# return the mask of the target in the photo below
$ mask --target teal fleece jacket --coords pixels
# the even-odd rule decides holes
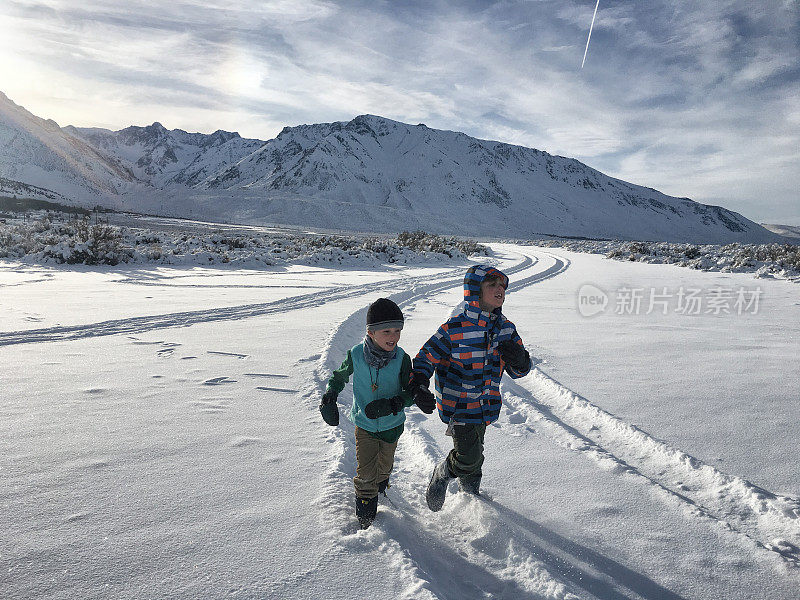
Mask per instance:
[[[378,369],[367,364],[364,358],[362,342],[349,350],[346,358],[339,368],[334,371],[327,384],[327,391],[338,395],[353,375],[353,403],[349,417],[354,424],[373,434],[390,433],[394,440],[386,439],[384,434],[375,436],[393,443],[402,432],[402,427],[405,420],[405,414],[402,410],[396,415],[390,415],[373,419],[368,418],[364,412],[366,405],[376,399],[400,396],[406,407],[413,405],[413,396],[409,390],[411,366],[411,358],[398,346],[396,356],[385,367]]]

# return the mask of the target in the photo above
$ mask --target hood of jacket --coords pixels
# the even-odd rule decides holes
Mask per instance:
[[[485,279],[497,276],[502,278],[504,288],[508,288],[509,281],[507,276],[499,270],[493,267],[485,265],[474,265],[468,269],[464,279],[464,314],[471,320],[477,323],[481,319],[488,321],[503,321],[497,318],[502,316],[500,307],[491,312],[481,310],[479,301],[480,297],[480,288],[481,284]]]

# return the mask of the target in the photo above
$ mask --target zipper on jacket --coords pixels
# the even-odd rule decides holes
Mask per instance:
[[[485,386],[486,376],[485,378],[486,369],[490,356],[492,343],[495,336],[491,331],[486,331],[486,349],[482,373],[482,386]],[[484,406],[487,406],[488,401],[483,392],[481,398],[481,409],[482,413],[480,417],[484,418]],[[488,391],[484,387],[484,392]]]

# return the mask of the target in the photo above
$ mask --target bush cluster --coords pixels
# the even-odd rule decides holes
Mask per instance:
[[[16,220],[0,225],[0,257],[22,258],[34,262],[97,265],[115,265],[123,263],[201,264],[272,265],[285,263],[328,264],[360,263],[369,265],[464,259],[471,254],[487,254],[487,249],[475,242],[441,237],[420,231],[401,233],[395,238],[319,235],[234,234],[214,232],[206,235],[160,232],[137,228],[124,228],[103,224],[92,225],[88,219],[59,221],[46,217],[36,220],[23,221]]]
[[[774,276],[800,282],[800,246],[789,244],[766,244],[762,245],[734,243],[723,245],[697,245],[681,243],[625,241],[564,240],[531,240],[531,244],[548,247],[560,247],[574,251],[604,254],[607,258],[640,262],[672,264],[707,271],[736,272],[753,272],[759,277]]]
[[[486,255],[488,251],[486,247],[472,240],[465,240],[452,237],[444,237],[434,234],[430,234],[420,230],[412,232],[404,231],[397,235],[397,244],[415,251],[432,252],[437,252],[450,255],[454,250],[465,256],[476,255]]]

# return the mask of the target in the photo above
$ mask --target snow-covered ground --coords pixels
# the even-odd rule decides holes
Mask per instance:
[[[395,298],[408,318],[400,343],[412,355],[460,301],[464,261],[387,267],[286,265],[253,270],[143,265],[124,268],[0,263],[0,374],[4,388],[0,409],[0,596],[11,598],[380,598],[797,599],[800,586],[800,465],[796,425],[800,407],[800,298],[795,284],[734,273],[706,273],[672,266],[624,262],[558,249],[494,244],[493,260],[513,281],[505,308],[539,365],[528,377],[503,383],[505,407],[497,424],[487,430],[482,500],[452,492],[440,514],[429,513],[422,498],[430,470],[451,447],[440,419],[409,408],[390,489],[372,528],[359,532],[353,513],[354,442],[352,425],[326,427],[316,410],[325,381],[349,347],[361,340],[366,305],[381,295]],[[348,387],[339,398],[343,414],[351,398]]]

